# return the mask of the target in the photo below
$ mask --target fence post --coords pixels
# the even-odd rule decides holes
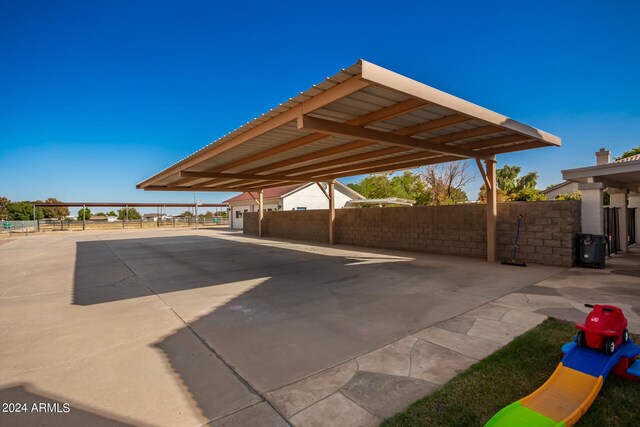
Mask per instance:
[[[86,210],[86,206],[84,204],[83,207],[83,231],[87,230],[86,229],[86,214],[87,214]]]

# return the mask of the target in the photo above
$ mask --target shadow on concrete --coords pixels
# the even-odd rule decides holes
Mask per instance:
[[[332,268],[342,269],[348,266],[363,265],[373,262],[387,262],[410,261],[411,258],[376,256],[364,258],[335,257],[274,247],[218,239],[202,236],[171,237],[77,242],[74,276],[73,305],[90,305],[140,297],[232,283],[268,276],[272,278],[285,274],[301,274],[315,270],[320,260],[328,261]]]
[[[235,409],[234,402],[249,395],[261,399],[256,394],[276,389],[370,351],[554,274],[562,269],[531,268],[514,278],[511,269],[474,259],[423,255],[420,260],[400,255],[395,256],[369,250],[349,256],[323,249],[305,250],[304,245],[265,240],[238,241],[232,237],[177,236],[78,243],[73,303],[86,306],[158,294],[187,325],[155,343],[205,418],[213,421]],[[199,356],[205,346],[207,357]]]
[[[63,398],[52,396],[34,389],[28,384],[11,384],[0,390],[0,402],[3,406],[0,410],[0,426],[58,426],[62,427],[77,426],[95,426],[100,427],[105,426],[116,427],[133,426],[138,424],[134,421],[115,417],[110,414],[83,406]],[[21,412],[5,412],[4,404],[19,404]],[[69,410],[65,413],[65,403]],[[12,411],[16,411],[14,406]]]

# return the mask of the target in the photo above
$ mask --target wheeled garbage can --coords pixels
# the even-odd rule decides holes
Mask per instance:
[[[603,235],[585,234],[580,232],[577,236],[578,247],[577,252],[578,258],[577,262],[579,266],[595,268],[605,268],[605,261],[607,240],[607,236]]]

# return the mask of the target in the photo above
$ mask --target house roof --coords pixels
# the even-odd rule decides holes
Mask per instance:
[[[361,59],[356,63],[153,176],[138,184],[138,188],[154,191],[250,191],[290,185],[297,182],[325,182],[341,177],[405,169],[462,159],[493,159],[496,154],[549,146],[560,146],[559,138]]]
[[[572,181],[564,181],[564,182],[557,184],[544,190],[542,190],[542,193],[545,194],[557,190],[561,188],[575,183]]]
[[[265,199],[274,198],[279,198],[289,193],[294,190],[298,189],[303,186],[308,184],[293,184],[295,185],[284,186],[282,187],[268,188],[264,190],[263,196]],[[226,200],[222,203],[231,203],[241,201],[250,200],[254,199],[255,193],[253,196],[246,192],[239,195]]]
[[[314,185],[314,183],[303,183],[287,186],[269,188],[265,189],[263,193],[264,199],[283,198],[301,189],[310,185]],[[336,180],[335,183],[336,188],[343,190],[341,191],[355,200],[364,199],[364,197],[351,188]],[[251,195],[248,191],[239,195],[224,201],[223,203],[232,203],[242,201],[253,201],[256,195],[256,194]]]
[[[635,154],[637,155],[634,155],[616,160],[616,163],[619,163],[628,162],[640,160],[640,154]]]
[[[581,183],[601,183],[605,186],[611,188],[626,188],[633,191],[640,191],[640,157],[633,156],[622,161],[587,167],[564,170],[562,172],[564,179]]]

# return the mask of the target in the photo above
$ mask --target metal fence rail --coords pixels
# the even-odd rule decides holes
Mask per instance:
[[[32,221],[35,225],[37,231],[43,232],[52,231],[62,231],[101,230],[130,229],[167,228],[208,228],[228,226],[228,219],[220,217],[207,217],[198,219],[186,217],[162,219],[156,221],[150,220],[120,220],[111,222],[102,220],[95,221],[91,220],[84,221],[52,220],[46,220]]]

